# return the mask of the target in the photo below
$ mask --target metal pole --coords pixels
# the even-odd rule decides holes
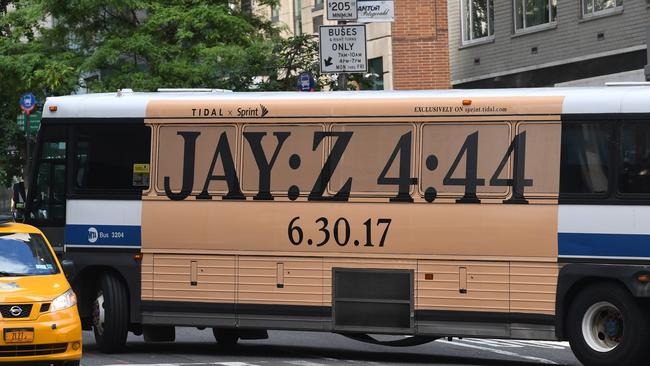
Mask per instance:
[[[347,90],[348,78],[346,73],[344,72],[340,72],[338,78],[339,90],[343,90],[343,91]],[[339,20],[337,24],[342,25],[346,25],[348,21],[343,21]]]
[[[342,72],[343,73],[339,73],[338,78],[339,90],[347,90],[347,74]]]
[[[25,173],[25,177],[27,177],[28,172],[29,172],[30,160],[30,112],[26,110],[25,122],[26,142],[26,146]]]
[[[647,28],[646,38],[647,54],[647,63],[645,67],[645,77],[646,81],[650,81],[650,24]]]

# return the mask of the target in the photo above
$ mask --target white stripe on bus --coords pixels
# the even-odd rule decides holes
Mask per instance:
[[[68,200],[66,204],[66,224],[93,225],[118,225],[141,226],[142,216],[142,201],[138,200]]]
[[[558,233],[588,233],[611,234],[650,234],[650,225],[646,224],[650,221],[650,206],[627,206],[605,205],[559,205],[558,212]]]

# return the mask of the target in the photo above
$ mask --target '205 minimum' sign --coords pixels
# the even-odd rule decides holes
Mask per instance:
[[[348,20],[356,20],[358,8],[357,7],[357,0],[327,0],[327,20],[341,20],[343,21]]]

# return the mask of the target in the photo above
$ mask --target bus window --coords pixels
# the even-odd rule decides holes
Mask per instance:
[[[271,169],[269,186],[272,196],[287,196],[290,187],[297,186],[303,196],[308,195],[322,167],[323,154],[325,143],[321,143],[317,148],[313,149],[314,136],[316,132],[324,130],[322,125],[310,124],[312,125],[276,126],[258,126],[252,125],[243,127],[243,169],[241,175],[243,189],[246,194],[255,196],[259,199],[270,199],[264,195],[260,178],[260,165],[270,164],[277,149],[277,155]],[[259,149],[260,145],[264,154],[265,163],[256,161],[254,149]],[[267,133],[261,138],[260,133]],[[283,145],[278,145],[281,140]]]
[[[589,194],[604,195],[609,191],[609,181],[608,177],[610,169],[609,165],[612,135],[612,125],[608,123],[580,122],[582,123],[564,123],[562,128],[561,149],[561,161],[560,192],[566,194]]]
[[[464,195],[470,202],[473,194],[479,197],[505,198],[509,188],[504,185],[491,185],[490,181],[507,151],[510,144],[510,125],[503,123],[457,124],[424,124],[422,131],[422,146],[420,191],[425,192],[430,186],[437,191],[438,196],[459,198]],[[506,180],[512,176],[511,168],[503,168],[498,177]]]
[[[193,169],[192,192],[198,195],[205,188],[209,195],[221,196],[229,191],[226,175],[230,179],[238,178],[231,170],[235,168],[237,160],[238,143],[235,126],[164,126],[159,128],[158,162],[156,182],[156,191],[165,193],[165,180],[168,180],[170,192],[180,192],[184,181],[185,160],[188,159],[188,169]],[[225,177],[222,179],[208,179],[217,176]],[[228,174],[226,174],[224,162],[229,168]],[[193,164],[190,160],[194,159]]]
[[[396,196],[398,192],[398,184],[387,184],[386,181],[391,182],[390,178],[399,178],[402,158],[401,154],[405,154],[405,160],[409,164],[408,169],[411,177],[415,177],[414,167],[415,155],[415,135],[414,126],[410,124],[392,125],[345,125],[337,124],[332,127],[332,132],[345,132],[350,133],[350,139],[333,174],[330,186],[330,192],[339,192],[349,178],[352,178],[351,195],[369,195],[391,197]],[[330,150],[334,149],[337,140],[334,136]],[[398,154],[392,156],[397,148]],[[383,177],[382,172],[387,169]],[[412,189],[411,184],[408,191]]]
[[[643,193],[650,193],[650,125],[646,122],[641,123],[640,122],[622,124],[620,138],[620,162],[621,166],[619,176],[619,192],[624,193],[636,194]]]
[[[30,222],[37,222],[41,224],[48,223],[63,223],[65,216],[65,184],[66,132],[65,127],[59,126],[49,126],[42,129],[41,136],[41,140],[40,153],[36,168],[34,172],[34,190],[31,194],[31,203],[29,209],[29,216]]]
[[[74,185],[78,192],[90,193],[94,191],[100,191],[104,193],[113,191],[117,192],[132,191],[139,192],[147,187],[140,184],[134,184],[135,165],[149,165],[150,145],[150,128],[140,124],[113,124],[111,125],[85,125],[77,127],[76,134]]]
[[[526,198],[547,197],[557,198],[559,183],[559,167],[557,163],[560,159],[561,124],[545,122],[520,122],[517,127],[517,135],[524,138],[524,143],[525,165],[523,171],[524,175],[522,178],[526,180],[524,190],[524,194]]]

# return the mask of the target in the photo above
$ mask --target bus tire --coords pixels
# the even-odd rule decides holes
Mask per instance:
[[[239,339],[239,336],[236,328],[213,328],[213,334],[216,340],[218,345],[227,347],[236,345]]]
[[[567,335],[572,349],[577,358],[586,366],[629,365],[645,364],[648,353],[647,341],[650,336],[650,329],[647,315],[627,290],[621,286],[610,282],[592,284],[580,291],[570,306],[567,319]]]
[[[93,328],[96,342],[100,351],[104,353],[112,353],[119,352],[124,350],[128,333],[128,300],[126,288],[122,281],[114,275],[107,273],[100,276],[97,286],[97,291],[95,299],[93,303]]]

